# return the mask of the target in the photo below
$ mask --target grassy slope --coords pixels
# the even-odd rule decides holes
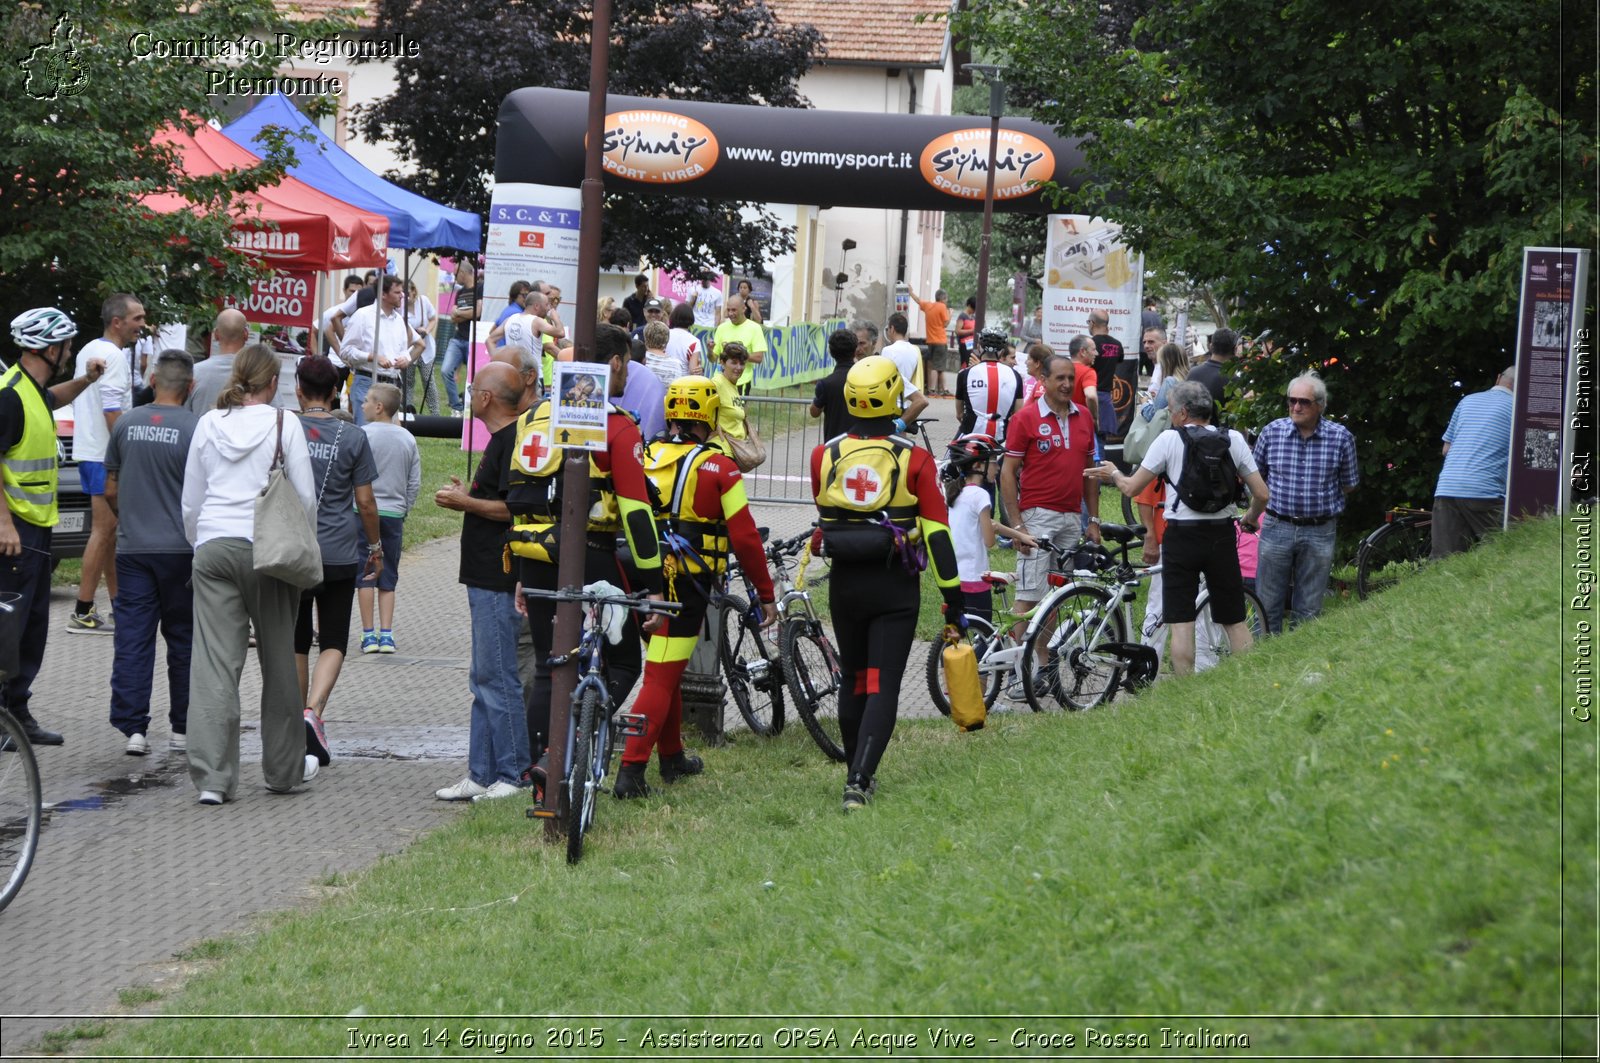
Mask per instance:
[[[647,1013],[1167,1014],[1544,1013],[1560,1011],[1560,797],[1568,792],[1567,1006],[1590,1011],[1594,1005],[1594,729],[1569,730],[1562,773],[1556,522],[1534,524],[1190,681],[1162,683],[1135,702],[1081,716],[999,716],[980,733],[959,736],[943,721],[903,722],[881,770],[882,792],[870,810],[847,819],[838,810],[842,771],[822,761],[800,730],[708,753],[708,774],[648,803],[604,803],[583,865],[570,869],[513,802],[469,812],[307,913],[282,917],[194,981],[168,1008],[185,1013],[547,1014]],[[1253,1052],[1553,1052],[1554,1023],[1421,1020],[1099,1022],[1105,1030],[1205,1026],[1249,1033]],[[93,1051],[335,1053],[350,1023],[175,1020],[130,1025]],[[827,1022],[841,1033],[923,1030],[917,1021]],[[419,1035],[427,1020],[366,1021],[366,1028]],[[968,1021],[958,1027],[1004,1038],[1019,1022]],[[544,1029],[536,1020],[479,1023],[505,1032]],[[779,1021],[727,1021],[710,1028],[772,1030]],[[1082,1034],[1084,1020],[1025,1023]],[[643,1023],[608,1020],[607,1031],[639,1033]]]

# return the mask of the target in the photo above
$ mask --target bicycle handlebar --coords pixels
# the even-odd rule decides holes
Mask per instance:
[[[524,588],[522,593],[526,596],[562,602],[573,602],[597,605],[614,605],[640,612],[676,616],[682,611],[683,605],[679,602],[657,601],[649,599],[646,590],[622,595],[605,595],[566,588],[554,591]]]

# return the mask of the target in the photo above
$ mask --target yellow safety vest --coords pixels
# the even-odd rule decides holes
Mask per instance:
[[[41,527],[54,527],[58,518],[57,488],[58,484],[57,455],[58,451],[54,419],[39,389],[31,379],[23,381],[24,369],[17,363],[0,376],[0,390],[12,389],[20,396],[23,412],[23,434],[19,441],[0,458],[6,502],[13,515],[26,522]]]
[[[695,574],[706,572],[719,573],[726,571],[730,544],[724,510],[712,515],[698,514],[694,509],[700,471],[706,460],[717,457],[732,461],[712,442],[703,443],[655,441],[647,444],[643,463],[645,473],[651,484],[654,515],[663,539],[664,554],[673,554],[680,570]],[[665,539],[669,531],[686,540],[691,554]]]

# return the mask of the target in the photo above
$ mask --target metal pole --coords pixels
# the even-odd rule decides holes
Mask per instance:
[[[591,57],[585,176],[580,186],[580,238],[576,319],[574,323],[575,358],[581,359],[593,355],[596,315],[581,309],[597,305],[603,199],[602,146],[608,77],[611,0],[594,0],[592,12]],[[564,457],[558,581],[559,587],[580,587],[584,582],[589,484],[589,460],[585,450],[572,450]],[[571,712],[571,695],[577,681],[578,664],[575,658],[552,673],[547,780],[542,808],[559,814],[560,781],[565,775],[565,743]],[[559,603],[556,609],[552,649],[559,655],[575,648],[580,640],[581,612],[577,603]],[[555,840],[561,833],[560,818],[545,818],[546,840]]]
[[[1002,68],[992,64],[966,64],[964,68],[987,77],[990,83],[990,105],[991,131],[981,234],[976,300],[977,329],[981,330],[985,325],[985,321],[993,209],[1000,121],[1004,108],[1005,87],[1000,78]]]

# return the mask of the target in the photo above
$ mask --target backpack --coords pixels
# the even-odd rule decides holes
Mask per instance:
[[[1234,503],[1238,493],[1239,477],[1236,465],[1230,453],[1232,435],[1226,430],[1204,431],[1202,426],[1186,425],[1177,430],[1183,443],[1182,473],[1176,482],[1167,476],[1184,505],[1198,513],[1215,513]]]

